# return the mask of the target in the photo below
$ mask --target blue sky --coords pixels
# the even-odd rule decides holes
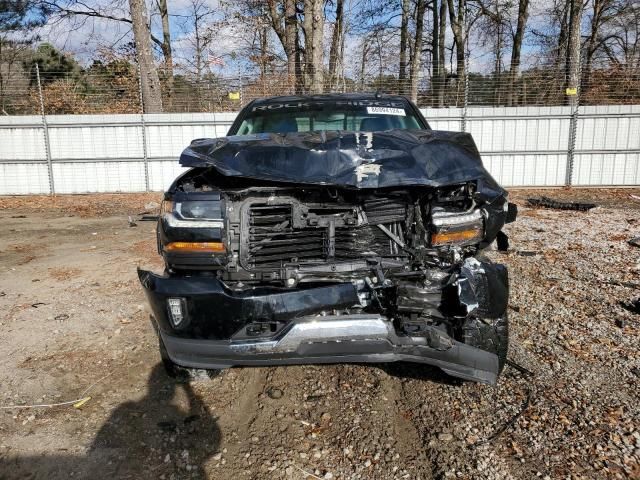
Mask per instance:
[[[129,24],[103,19],[88,19],[79,25],[73,25],[70,21],[52,22],[44,27],[41,32],[42,40],[50,42],[58,48],[73,54],[83,63],[87,63],[94,58],[99,47],[109,47],[113,45],[121,45],[132,39]],[[247,73],[247,62],[240,60],[234,61],[231,57],[233,52],[238,50],[246,39],[246,32],[238,31],[232,27],[216,27],[216,37],[211,48],[212,54],[224,59],[226,65],[211,67],[215,73],[225,75],[235,75]],[[187,59],[193,56],[193,48],[189,45],[193,34],[192,27],[186,22],[184,16],[188,14],[190,0],[168,0],[171,17],[172,39],[175,60],[179,64],[187,65]],[[470,62],[472,71],[487,71],[493,64],[492,54],[488,47],[484,47],[473,41]],[[345,65],[349,75],[349,65],[354,70],[359,61],[361,39],[355,36],[349,36],[346,40],[346,54]],[[128,2],[124,0],[113,2],[106,0],[95,0],[89,4],[109,8],[111,14],[128,18]],[[549,0],[538,0],[532,2],[529,26],[535,26],[544,21],[543,10]],[[353,15],[357,15],[359,0],[347,0],[345,9]],[[152,29],[157,38],[161,36],[160,18],[155,14],[152,18]],[[207,6],[216,11],[221,11],[218,0],[207,0]],[[536,50],[525,44],[523,55],[525,63],[527,55],[532,55]],[[325,29],[328,42],[332,26],[328,23]],[[451,43],[451,32],[447,30],[448,43]],[[221,14],[211,17],[214,21],[220,19]],[[148,0],[148,9],[152,12],[151,4]],[[274,38],[274,44],[279,46],[278,40]],[[508,59],[509,52],[505,51],[505,58]]]

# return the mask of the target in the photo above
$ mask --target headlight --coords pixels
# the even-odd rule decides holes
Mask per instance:
[[[172,200],[163,202],[161,211],[164,219],[169,227],[174,228],[223,228],[224,208],[222,199],[219,192],[197,192],[193,193],[177,193]]]
[[[477,210],[462,212],[457,212],[438,210],[432,213],[432,222],[431,245],[435,247],[439,246],[456,245],[462,246],[466,245],[470,245],[481,241],[484,236],[484,228],[483,217],[481,211]]]
[[[194,201],[187,201],[175,202],[174,211],[181,217],[185,219],[201,219],[220,220],[222,217],[221,206],[221,202],[216,200]]]
[[[230,254],[227,247],[225,200],[218,191],[207,191],[205,192],[175,192],[170,200],[163,204],[163,212],[158,227],[159,250],[167,262],[172,268],[183,269],[216,269],[224,267],[228,263]]]

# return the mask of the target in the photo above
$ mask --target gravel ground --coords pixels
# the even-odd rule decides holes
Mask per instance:
[[[0,409],[0,479],[54,479],[58,478],[365,479],[640,478],[640,316],[624,309],[620,303],[640,296],[640,249],[626,242],[640,233],[639,190],[513,191],[521,212],[517,222],[507,227],[511,242],[510,253],[489,252],[491,257],[510,266],[511,359],[526,370],[507,367],[497,387],[457,381],[434,369],[410,364],[306,366],[230,369],[211,379],[184,384],[172,383],[163,373],[134,267],[162,268],[154,249],[154,225],[146,221],[128,228],[126,216],[157,208],[158,194],[0,198],[0,386],[1,406],[57,403],[91,396],[82,406]],[[562,200],[588,199],[601,205],[589,213],[525,208],[526,197],[543,194]]]

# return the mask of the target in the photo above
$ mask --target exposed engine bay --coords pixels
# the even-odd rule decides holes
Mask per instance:
[[[164,255],[168,269],[176,275],[207,275],[216,277],[232,296],[259,288],[304,291],[310,294],[327,293],[317,287],[340,284],[350,286],[338,295],[330,295],[315,306],[307,304],[303,314],[320,316],[370,314],[382,315],[391,320],[398,336],[424,336],[434,348],[451,348],[447,338],[464,340],[468,329],[477,330],[479,319],[499,318],[506,309],[508,281],[505,268],[475,257],[481,246],[492,242],[511,213],[503,196],[490,203],[478,198],[476,182],[471,182],[444,188],[423,187],[369,191],[320,186],[296,187],[222,177],[215,170],[195,168],[179,179],[170,193],[171,210],[164,213],[159,231],[160,253]],[[287,318],[261,306],[236,329],[220,329],[224,338],[271,338],[287,325]],[[217,240],[226,246],[223,252],[187,254],[165,250],[163,246],[195,238],[203,228],[171,228],[172,223],[189,221],[212,224],[206,240]]]

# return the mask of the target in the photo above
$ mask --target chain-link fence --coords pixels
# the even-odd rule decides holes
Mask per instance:
[[[625,65],[591,66],[582,69],[580,86],[575,91],[567,88],[567,74],[563,65],[531,67],[486,74],[472,71],[462,76],[444,73],[435,79],[426,68],[414,84],[408,79],[380,72],[376,75],[363,73],[354,77],[325,78],[323,92],[375,92],[406,95],[414,98],[420,107],[512,106],[556,106],[570,104],[571,96],[577,95],[579,105],[603,105],[640,104],[640,69]],[[114,62],[66,72],[46,70],[37,74],[35,66],[29,71],[18,68],[2,74],[0,84],[0,105],[2,114],[71,114],[142,113],[143,107],[138,69],[130,62]],[[160,69],[162,111],[167,113],[236,111],[251,100],[269,96],[305,93],[304,75],[288,76],[286,72],[272,71],[254,75],[217,75],[209,73],[196,76],[182,73],[170,75]]]
[[[169,78],[161,72],[162,113],[145,113],[138,68],[127,62],[61,72],[35,67],[30,71],[1,72],[0,94],[0,194],[63,193],[163,190],[181,170],[176,160],[183,148],[194,138],[224,136],[239,109],[253,99],[269,96],[304,93],[304,78],[273,72],[255,76],[227,76],[205,75],[200,78],[177,74]],[[543,67],[524,69],[517,75],[468,73],[462,80],[451,75],[437,81],[427,75],[429,68],[423,69],[425,76],[415,84],[392,75],[363,75],[356,79],[338,78],[325,85],[324,92],[379,92],[414,95],[433,129],[466,131],[472,133],[489,171],[506,186],[617,185],[640,185],[640,71],[621,66],[590,68],[588,76],[583,69],[579,89],[568,88],[564,68]]]

